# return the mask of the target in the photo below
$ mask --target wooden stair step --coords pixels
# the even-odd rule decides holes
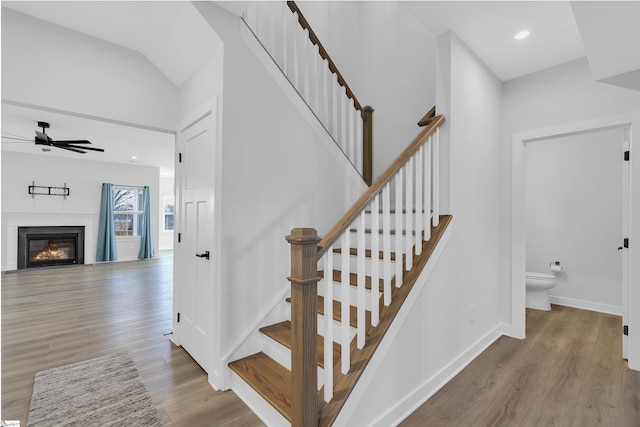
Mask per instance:
[[[357,256],[358,252],[357,248],[350,248],[350,255],[353,256]],[[365,252],[365,257],[368,258],[372,258],[372,252],[370,249],[366,249]],[[391,252],[390,255],[390,259],[395,262],[396,256],[395,252]],[[342,249],[340,248],[336,248],[332,251],[335,253],[340,254],[342,253]],[[383,259],[384,252],[383,251],[379,251],[378,259]]]
[[[341,270],[333,270],[333,282],[341,282]],[[350,286],[357,286],[357,274],[354,273],[350,273]],[[365,280],[365,285],[366,289],[371,289],[371,277],[366,275]],[[379,290],[382,292],[384,289],[384,279],[379,279]],[[318,273],[319,277],[324,278],[324,271],[320,270]]]
[[[333,310],[332,316],[335,321],[341,322],[342,317],[341,306],[341,302],[333,300]],[[350,326],[357,328],[357,307],[353,306],[350,306]],[[321,296],[317,296],[317,313],[323,315],[324,315],[324,298]],[[370,317],[371,315],[371,311],[365,311],[365,319],[368,325],[371,321]],[[290,303],[292,298],[287,298],[286,301]]]
[[[291,372],[265,354],[261,352],[230,363],[229,367],[267,401],[282,415],[290,422],[292,421],[291,386]]]
[[[291,350],[292,344],[291,321],[284,321],[279,323],[261,328],[260,327],[260,332],[268,336],[284,346]],[[318,366],[324,369],[324,337],[320,335],[317,336],[318,360]],[[340,345],[334,342],[333,351],[334,352],[333,357],[334,360],[340,360],[341,355],[340,352]]]

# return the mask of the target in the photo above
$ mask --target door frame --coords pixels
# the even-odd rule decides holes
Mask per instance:
[[[182,203],[183,197],[182,190],[184,176],[180,161],[180,155],[184,150],[184,141],[178,137],[181,133],[204,116],[211,114],[215,115],[216,133],[213,162],[214,166],[214,182],[210,192],[209,199],[213,206],[213,239],[210,260],[212,267],[211,285],[213,289],[213,304],[211,308],[213,312],[213,324],[211,328],[214,339],[212,343],[211,359],[209,363],[208,382],[216,390],[228,388],[223,382],[225,369],[221,359],[221,336],[223,323],[221,313],[222,309],[221,292],[221,221],[221,183],[222,169],[221,152],[222,124],[219,97],[215,96],[206,102],[179,121],[176,133],[175,168],[175,200],[176,212],[175,224],[182,224]],[[181,336],[180,325],[177,321],[177,315],[181,303],[180,296],[173,287],[173,333],[170,340],[176,345],[181,346],[180,341]],[[174,230],[174,252],[178,245],[178,235],[181,230]],[[174,278],[177,265],[182,260],[174,256]]]
[[[532,141],[560,136],[618,127],[628,128],[629,148],[633,152],[633,133],[640,134],[640,112],[600,118],[579,122],[569,123],[551,127],[516,133],[512,134],[511,230],[511,335],[522,340],[526,337],[525,287],[526,255],[525,211],[526,207],[525,194],[525,144]],[[628,310],[627,317],[629,329],[628,344],[628,363],[630,368],[640,371],[640,251],[634,251],[634,245],[630,243],[627,254],[628,266],[627,283],[623,283],[623,292],[628,294]],[[640,173],[634,173],[633,163],[629,163],[629,172],[628,210],[626,214],[627,224],[622,226],[628,230],[630,242],[640,242],[640,222],[634,230],[631,220],[633,212],[640,212]]]

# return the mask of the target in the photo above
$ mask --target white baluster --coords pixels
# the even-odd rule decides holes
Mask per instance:
[[[267,34],[268,34],[265,46],[267,46],[267,49],[273,59],[278,63],[276,49],[277,44],[276,39],[276,30],[277,26],[276,17],[276,10],[272,6],[271,2],[265,2],[268,4],[266,17],[267,19]]]
[[[379,293],[380,259],[379,255],[380,253],[380,232],[379,213],[380,207],[379,203],[381,195],[377,194],[372,202],[370,206],[371,212],[371,254],[370,261],[372,266],[371,283],[371,323],[373,326],[377,326],[379,319]]]
[[[406,184],[405,199],[405,209],[406,213],[405,230],[406,232],[405,237],[406,255],[405,262],[407,271],[411,270],[412,266],[413,252],[412,246],[413,240],[413,222],[412,218],[413,204],[413,167],[414,159],[412,156],[408,161],[405,167],[406,175],[405,186]]]
[[[365,316],[366,298],[366,259],[365,254],[366,250],[365,241],[365,230],[366,226],[365,217],[365,212],[363,211],[358,219],[357,244],[357,345],[358,349],[363,349],[365,342],[366,320]],[[372,290],[375,285],[371,283]]]
[[[439,194],[440,190],[439,185],[439,164],[440,160],[439,151],[439,128],[436,128],[436,134],[435,139],[433,145],[433,226],[435,227],[439,225],[439,217],[440,213],[439,202]]]
[[[292,66],[291,81],[294,86],[299,93],[300,91],[300,68],[299,64],[300,58],[300,40],[302,32],[298,24],[298,17],[297,13],[292,14],[293,17],[292,45]]]
[[[350,233],[347,229],[342,238],[341,271],[341,356],[342,374],[348,374],[350,367],[350,267]]]
[[[431,235],[431,207],[432,209],[431,200],[431,175],[432,171],[431,162],[431,156],[432,138],[430,136],[424,148],[424,165],[425,169],[424,174],[424,186],[423,184],[424,192],[424,215],[425,233],[424,240],[429,242]]]
[[[320,67],[322,64],[322,58],[321,58],[318,45],[314,45],[313,54],[313,89],[314,89],[312,97],[312,108],[319,120],[322,121],[320,117],[321,109],[321,86],[322,80],[321,76],[323,75]]]
[[[331,112],[331,120],[332,124],[331,126],[333,139],[340,145],[339,118],[339,108],[340,104],[339,99],[339,85],[335,74],[331,72],[331,87],[332,91],[331,102],[332,107]]]
[[[402,225],[402,219],[403,215],[402,210],[402,183],[404,170],[402,167],[397,173],[395,177],[395,248],[396,252],[395,271],[395,283],[396,287],[401,287],[403,280],[403,256],[402,233],[403,226]]]
[[[333,313],[333,257],[334,247],[331,246],[324,257],[325,261],[324,279],[323,283],[324,287],[324,318],[325,322],[324,345],[324,396],[325,402],[329,402],[333,396],[333,316],[330,314]]]
[[[309,52],[311,43],[309,39],[309,33],[308,29],[304,29],[304,37],[302,41],[303,45],[303,51],[301,56],[302,62],[301,67],[302,65],[301,73],[302,71],[302,95],[304,100],[308,103],[309,101]]]
[[[330,120],[331,122],[331,111],[330,107],[331,103],[331,93],[330,78],[331,74],[329,69],[327,60],[323,60],[321,64],[322,70],[323,81],[322,88],[322,111],[323,123],[327,131],[331,133]]]
[[[346,89],[341,86],[340,89],[340,100],[341,124],[340,145],[343,151],[349,159],[349,142],[348,138],[349,132],[349,120],[350,116],[349,111],[348,99],[346,96]]]
[[[424,207],[422,198],[423,194],[423,156],[422,152],[424,148],[424,144],[414,156],[416,164],[415,165],[415,181],[416,187],[415,196],[416,200],[415,202],[416,214],[415,218],[416,222],[415,233],[415,251],[416,255],[420,255],[422,252],[423,224],[422,220]]]
[[[288,63],[289,55],[290,55],[288,46],[289,42],[290,26],[289,28],[290,18],[291,12],[286,2],[281,2],[281,20],[282,40],[281,38],[282,46],[282,64],[281,69],[284,74],[288,76],[288,70],[289,68]]]
[[[357,169],[362,175],[364,171],[363,166],[363,120],[361,115],[361,111],[356,110],[356,147],[355,154],[356,162],[354,163],[357,167]]]
[[[357,151],[358,141],[358,134],[357,130],[358,126],[357,116],[358,110],[355,109],[355,105],[353,99],[349,99],[350,125],[350,146],[350,159],[352,163],[357,170],[360,171],[358,167]]]
[[[382,192],[383,208],[382,214],[383,220],[383,263],[384,267],[383,271],[384,275],[384,305],[389,306],[391,302],[391,238],[390,231],[391,227],[390,198],[390,183],[387,183],[383,188]],[[396,261],[398,259],[396,254]]]

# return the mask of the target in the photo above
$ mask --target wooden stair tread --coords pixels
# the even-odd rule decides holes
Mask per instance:
[[[333,281],[341,283],[341,270],[333,270]],[[350,273],[350,286],[357,286],[357,274],[353,273]],[[365,276],[365,285],[366,289],[371,289],[371,276]],[[384,289],[384,279],[379,279],[379,290],[382,292]],[[318,271],[319,277],[324,278],[324,272],[325,271]]]
[[[358,252],[357,248],[350,248],[350,255],[353,256],[357,256]],[[370,249],[366,249],[365,252],[365,257],[368,258],[372,258],[372,252]],[[395,262],[396,256],[395,252],[391,252],[390,255],[390,259]],[[333,252],[338,254],[342,253],[342,249],[340,248],[334,248]],[[378,257],[379,259],[383,259],[384,251],[379,251],[379,255]]]
[[[335,321],[341,322],[342,317],[341,306],[341,302],[333,300],[333,310],[332,316]],[[350,306],[350,326],[357,328],[357,307],[353,306]],[[324,298],[321,296],[317,296],[317,313],[323,315],[324,315]],[[365,313],[365,319],[368,325],[371,321],[370,316],[371,316],[371,312],[367,310]],[[290,303],[292,298],[287,298],[286,301]]]
[[[292,345],[291,322],[289,321],[284,321],[279,323],[261,328],[260,327],[260,332],[268,336],[284,346],[291,350]],[[324,369],[324,336],[318,335],[318,340],[317,344],[318,352],[318,366]],[[333,351],[334,352],[333,357],[334,360],[340,360],[340,345],[334,342]]]
[[[291,372],[265,354],[261,352],[230,363],[229,367],[266,400],[282,415],[290,422],[292,421],[291,394]]]

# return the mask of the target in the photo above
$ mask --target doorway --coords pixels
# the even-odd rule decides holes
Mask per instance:
[[[625,150],[630,148],[631,142],[631,130],[633,119],[629,118],[606,118],[588,123],[582,123],[563,125],[552,128],[514,134],[512,142],[512,220],[511,229],[512,243],[511,250],[512,254],[511,279],[511,308],[512,336],[519,338],[525,338],[526,323],[525,312],[525,295],[526,245],[526,145],[533,142],[615,128],[621,129],[623,136],[622,144]],[[624,325],[628,325],[634,321],[629,319],[629,302],[635,302],[635,289],[630,290],[630,248],[624,248],[622,256],[622,305],[621,309]],[[623,173],[623,179],[628,187],[624,189],[623,206],[623,233],[629,234],[630,210],[632,205],[631,200],[632,195],[630,183],[632,178],[628,161]],[[627,357],[629,348],[629,338],[625,335],[623,347],[623,356]],[[632,346],[631,358],[637,355],[636,348]],[[621,152],[619,161],[623,162],[623,153]],[[633,367],[630,359],[630,366]]]

